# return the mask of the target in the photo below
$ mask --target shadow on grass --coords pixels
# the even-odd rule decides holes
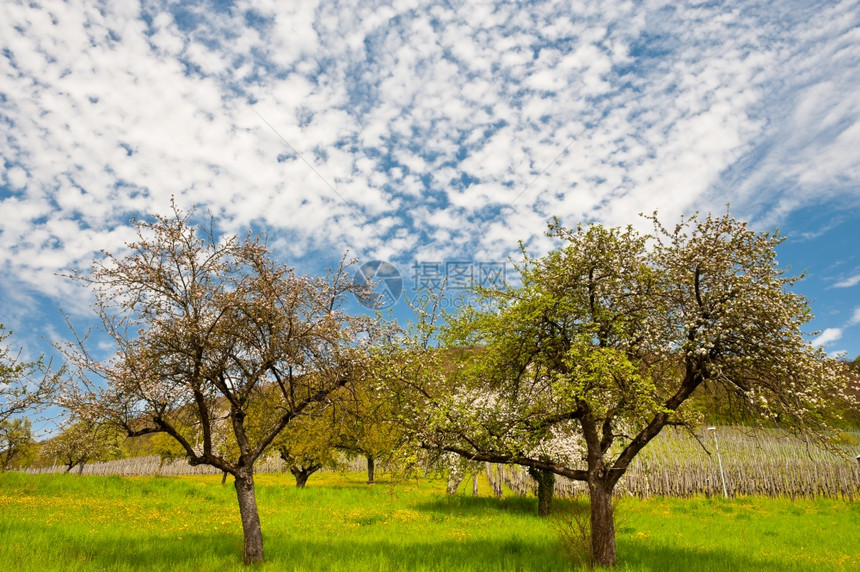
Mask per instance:
[[[312,540],[306,542],[292,541],[279,542],[274,538],[265,538],[266,564],[261,568],[275,570],[437,570],[441,571],[464,570],[499,570],[550,571],[565,568],[565,560],[544,545],[516,541],[448,540],[413,543],[399,543],[395,541],[361,541],[347,540],[328,542]],[[226,535],[212,536],[194,534],[178,539],[151,539],[130,543],[115,539],[94,539],[85,543],[71,539],[61,543],[57,560],[52,558],[51,569],[58,570],[243,570],[241,538]]]
[[[267,568],[278,570],[437,570],[441,571],[464,570],[484,571],[489,570],[547,571],[570,569],[570,565],[553,546],[518,540],[450,540],[404,543],[393,541],[279,542],[275,539],[266,539]],[[150,540],[130,545],[115,541],[96,541],[81,547],[75,558],[81,569],[177,570],[211,570],[242,569],[241,541],[235,537],[190,535],[181,539]],[[787,567],[786,562],[774,562],[744,557],[721,550],[697,550],[677,547],[640,545],[635,547],[621,547],[618,570],[690,571],[809,570],[805,566]],[[57,569],[71,569],[73,562],[58,563]]]
[[[772,560],[757,558],[722,549],[681,547],[649,543],[645,541],[618,541],[619,566],[620,570],[675,571],[716,572],[733,571],[770,571],[779,572],[832,570],[833,568],[814,566],[801,562],[788,562],[776,559]]]
[[[562,555],[553,536],[549,533],[544,541],[526,540],[513,535],[508,539],[485,539],[475,538],[426,540],[420,542],[376,539],[363,541],[346,537],[324,541],[315,539],[299,540],[265,534],[267,561],[262,570],[445,570],[505,570],[538,571],[574,569]],[[7,570],[209,570],[242,569],[242,540],[240,534],[184,534],[180,537],[123,538],[121,530],[108,534],[85,537],[78,535],[55,535],[51,547],[26,546],[27,526],[15,533],[11,543],[20,544],[19,550],[12,550],[23,560],[3,563]],[[753,558],[724,550],[660,545],[646,541],[620,538],[619,543],[619,570],[701,571],[760,570],[808,570],[807,565]],[[37,549],[41,552],[41,562],[50,561],[50,568],[23,561]],[[465,499],[467,505],[480,506],[479,499]]]
[[[136,536],[131,533],[125,536],[121,525],[113,531],[94,534],[52,532],[50,545],[32,544],[30,537],[40,538],[39,527],[25,525],[4,540],[2,569],[19,571],[34,570],[223,570],[226,565],[234,564],[240,568],[242,564],[242,535],[194,533],[184,534],[180,537]],[[31,528],[34,535],[29,534],[27,528]]]
[[[528,515],[534,515],[537,519],[537,497],[505,497],[501,499],[490,497],[476,497],[456,495],[446,495],[430,501],[417,503],[413,505],[415,509],[429,512],[456,515],[484,515],[499,512]]]
[[[476,497],[456,495],[446,495],[427,502],[417,503],[413,508],[429,512],[456,515],[487,515],[500,512],[528,516],[534,516],[537,520],[538,501],[534,495],[504,497],[500,499],[492,497]],[[577,499],[553,499],[552,515],[588,512],[588,500]]]
[[[357,491],[366,490],[372,490],[375,488],[380,488],[398,485],[400,483],[384,480],[375,480],[374,483],[367,483],[366,481],[346,482],[314,482],[311,477],[307,483],[305,489],[297,489],[304,490],[317,488],[322,489]]]

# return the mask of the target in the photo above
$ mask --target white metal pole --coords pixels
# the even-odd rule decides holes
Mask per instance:
[[[713,439],[715,444],[715,448],[718,460],[722,485],[723,490],[724,498],[728,498],[727,490],[724,476],[723,467],[721,460],[721,456],[719,450],[718,442],[716,434],[716,427],[709,427],[708,430],[712,432]]]

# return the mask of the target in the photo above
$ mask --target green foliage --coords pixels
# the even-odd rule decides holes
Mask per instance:
[[[41,455],[48,464],[54,462],[67,467],[67,473],[77,466],[81,472],[85,464],[94,461],[107,461],[122,458],[125,454],[124,442],[126,434],[116,426],[104,423],[97,423],[90,421],[78,421],[70,424],[58,435],[50,439],[42,446]]]
[[[0,471],[5,471],[14,467],[20,466],[33,458],[37,449],[33,437],[30,419],[14,418],[0,420]]]
[[[371,463],[382,463],[390,467],[398,463],[398,453],[406,441],[402,426],[398,421],[399,413],[396,401],[386,389],[383,378],[384,373],[377,375],[372,362],[365,376],[355,384],[341,390],[335,397],[335,405],[342,419],[338,427],[336,441],[338,449],[352,456],[363,456]],[[372,472],[367,476],[373,480]]]
[[[340,457],[336,448],[338,432],[340,425],[337,409],[329,403],[328,405],[317,405],[307,410],[305,414],[290,423],[273,442],[273,448],[284,461],[297,480],[297,486],[303,487],[308,476],[324,467],[332,469],[338,468],[340,464]]]
[[[148,436],[149,444],[152,453],[157,455],[165,462],[171,462],[186,456],[186,452],[178,441],[169,435],[164,433],[158,433]],[[142,436],[137,439],[144,439],[146,436]]]

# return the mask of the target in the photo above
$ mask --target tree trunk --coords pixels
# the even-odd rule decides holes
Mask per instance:
[[[599,482],[589,483],[590,495],[590,512],[592,555],[592,565],[600,567],[610,567],[615,565],[617,556],[612,498],[612,486]]]
[[[448,478],[446,490],[448,495],[455,495],[459,486],[463,479],[463,476],[459,472],[453,471],[449,474]]]
[[[262,535],[258,509],[255,496],[255,488],[252,468],[244,468],[237,471],[235,475],[235,484],[244,534],[244,564],[262,563],[264,559]]]
[[[309,467],[295,466],[290,467],[291,473],[295,476],[297,488],[304,488],[310,475],[317,471],[321,468],[321,465],[313,465]]]
[[[368,477],[367,484],[374,484],[374,479],[375,461],[371,455],[366,456],[367,462],[367,471]]]
[[[477,498],[478,494],[478,474],[476,471],[474,474],[473,472],[472,485],[472,496]]]
[[[539,469],[529,468],[529,474],[538,483],[538,516],[545,517],[550,515],[554,492],[555,476],[553,472],[545,469]]]
[[[310,475],[308,471],[304,470],[294,470],[290,472],[292,472],[295,477],[296,481],[296,488],[304,488]]]
[[[554,491],[555,477],[554,473],[548,470],[540,470],[538,482],[538,516],[545,517],[550,515]]]
[[[493,465],[489,463],[485,463],[486,473],[494,494],[498,498],[502,498],[503,494],[502,484],[501,471],[498,465],[496,465],[496,476],[493,475]]]

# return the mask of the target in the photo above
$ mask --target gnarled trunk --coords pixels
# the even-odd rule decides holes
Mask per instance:
[[[612,497],[612,486],[599,481],[595,482],[589,482],[590,498],[590,514],[592,553],[592,565],[603,567],[614,566],[617,558]]]
[[[256,501],[253,474],[253,467],[239,469],[235,475],[235,484],[244,534],[244,564],[262,563],[264,559],[262,535],[258,509]]]
[[[310,475],[322,468],[321,465],[317,464],[308,467],[300,466],[294,466],[290,467],[290,472],[295,476],[297,488],[304,488]]]
[[[366,456],[367,464],[367,471],[368,477],[367,484],[374,484],[374,480],[375,462],[373,457],[369,455]]]

